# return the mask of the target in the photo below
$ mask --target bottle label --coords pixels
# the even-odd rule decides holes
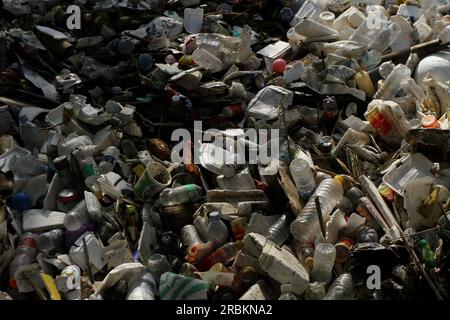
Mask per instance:
[[[37,240],[35,238],[31,237],[26,237],[20,244],[19,248],[26,247],[37,248]]]
[[[88,164],[83,166],[82,173],[83,177],[86,178],[92,176],[97,175],[97,174],[96,170],[93,164]]]
[[[103,161],[113,164],[115,159],[113,156],[109,155],[105,155],[102,157],[102,161]]]

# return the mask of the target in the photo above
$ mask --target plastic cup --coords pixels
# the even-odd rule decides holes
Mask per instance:
[[[144,172],[141,176],[137,182],[135,186],[134,191],[138,198],[142,200],[152,197],[164,189],[170,186],[171,180],[171,176],[168,170],[162,165],[156,162],[150,162],[147,166]]]

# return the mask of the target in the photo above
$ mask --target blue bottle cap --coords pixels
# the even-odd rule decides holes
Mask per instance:
[[[31,199],[28,194],[24,193],[17,193],[12,197],[11,204],[13,208],[14,209],[19,212],[22,212],[31,208],[32,206]]]

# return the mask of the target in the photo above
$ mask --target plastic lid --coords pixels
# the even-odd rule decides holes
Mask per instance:
[[[235,168],[233,164],[224,164],[221,169],[221,174],[228,178],[234,176],[235,172]]]
[[[312,269],[313,265],[313,261],[314,261],[313,257],[307,257],[306,259],[305,257],[304,264],[308,269]]]
[[[220,220],[220,213],[218,211],[214,211],[210,213],[209,216],[210,220],[212,221],[216,221]]]
[[[31,199],[29,195],[25,193],[21,192],[20,193],[16,193],[12,198],[11,203],[12,207],[19,212],[22,212],[31,208],[32,206]]]

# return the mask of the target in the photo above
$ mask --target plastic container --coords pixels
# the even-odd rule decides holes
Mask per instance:
[[[14,257],[9,267],[9,271],[10,279],[9,284],[11,288],[17,288],[17,284],[15,278],[15,274],[19,267],[32,264],[36,259],[38,243],[37,245],[37,236],[31,233],[26,233],[21,236],[20,242],[15,252]]]
[[[306,160],[302,159],[294,159],[290,164],[290,171],[293,178],[295,184],[299,193],[302,198],[306,199],[313,193],[315,186],[315,180],[313,172],[309,164]]]
[[[167,188],[162,191],[159,196],[159,200],[163,206],[171,206],[186,203],[191,203],[197,201],[200,197],[202,193],[202,189],[199,185],[192,184],[185,185],[173,188]]]
[[[343,189],[340,183],[333,179],[326,179],[321,182],[312,196],[298,216],[292,223],[290,227],[290,230],[294,237],[302,242],[313,242],[316,236],[316,234],[320,232],[320,226],[318,218],[318,214],[316,210],[315,197],[319,197],[324,223],[335,206],[338,204],[343,195]]]
[[[215,247],[217,248],[225,244],[228,238],[228,230],[225,224],[221,221],[219,212],[215,211],[216,212],[212,212],[209,214],[208,235],[208,241],[209,241],[213,242]]]
[[[352,276],[348,273],[343,273],[332,283],[328,291],[323,300],[353,300],[355,294],[353,284]]]
[[[67,213],[64,219],[64,225],[67,230],[71,231],[75,231],[80,229],[89,219],[89,217],[85,200],[82,200],[71,210]]]
[[[156,162],[149,162],[147,165],[145,170],[137,182],[134,187],[134,191],[138,198],[142,200],[146,198],[150,198],[169,186],[171,182],[171,176],[168,170],[162,165]]]
[[[292,285],[290,284],[282,284],[280,288],[281,290],[281,294],[278,300],[298,300],[296,296],[293,294],[292,289]]]
[[[311,282],[320,282],[327,283],[331,280],[332,272],[336,256],[336,251],[335,247],[331,244],[327,243],[320,243],[315,247],[313,267],[311,271]]]
[[[120,153],[119,149],[118,149],[114,146],[110,146],[103,152],[103,156],[101,161],[98,166],[100,174],[105,174],[110,172],[113,170],[116,163],[119,157]]]

